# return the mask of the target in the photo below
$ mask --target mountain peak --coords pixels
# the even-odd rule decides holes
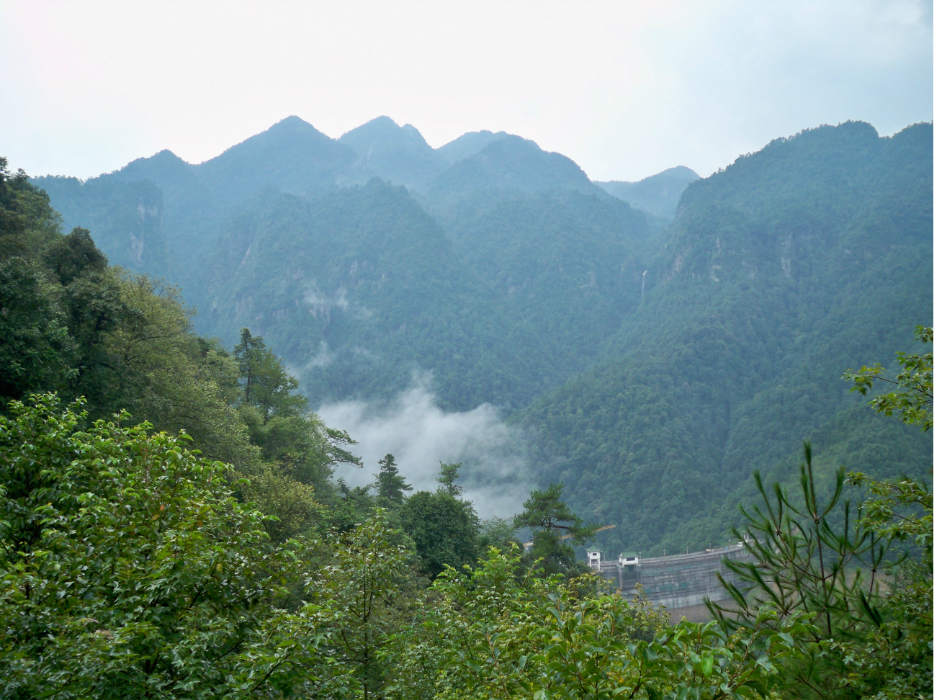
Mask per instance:
[[[391,146],[408,145],[413,145],[420,149],[431,149],[416,127],[410,124],[401,127],[388,116],[380,116],[343,134],[338,140],[351,146],[362,155],[375,148],[383,149]]]
[[[353,149],[360,157],[358,165],[362,173],[371,174],[410,187],[421,188],[442,170],[443,164],[441,157],[428,144],[417,129],[409,123],[401,127],[388,116],[380,116],[342,135],[339,142]]]
[[[314,126],[295,115],[291,115],[270,126],[264,133],[311,133],[322,134]]]
[[[508,135],[502,131],[495,133],[487,130],[468,132],[440,147],[436,151],[450,164],[465,159],[477,153],[494,141]]]
[[[686,166],[677,166],[635,182],[610,181],[596,183],[602,188],[614,196],[628,203],[633,207],[664,218],[671,218],[675,216],[681,195],[690,183],[701,178],[698,174]]]
[[[544,151],[533,141],[509,134],[492,135],[486,146],[472,155],[456,162],[434,182],[433,191],[438,196],[460,198],[470,193],[488,189],[520,190],[529,193],[550,190],[575,190],[588,194],[602,194],[601,190],[589,180],[585,173],[574,161],[560,154]]]
[[[151,156],[136,159],[109,175],[121,181],[128,181],[148,179],[163,187],[168,182],[183,178],[191,177],[191,165],[168,149],[164,149]]]

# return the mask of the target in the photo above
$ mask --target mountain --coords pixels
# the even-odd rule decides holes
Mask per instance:
[[[506,189],[533,193],[549,189],[574,189],[589,193],[601,192],[571,160],[558,154],[543,153],[533,142],[501,133],[483,132],[469,133],[437,150],[431,148],[412,125],[400,127],[387,117],[379,117],[343,135],[339,140],[332,139],[294,115],[201,164],[188,164],[168,150],[136,160],[119,170],[81,183],[58,178],[36,178],[35,183],[47,190],[68,225],[84,225],[97,232],[98,244],[117,263],[138,271],[166,277],[188,290],[203,282],[198,265],[217,243],[225,223],[262,192],[275,191],[311,198],[378,177],[433,195],[421,201],[441,204],[459,201],[468,192]],[[159,196],[158,211],[141,224],[130,225],[127,212],[142,201],[145,211],[155,211]],[[132,186],[140,193],[136,203],[130,204]]]
[[[476,132],[468,132],[437,149],[437,153],[441,156],[447,164],[451,165],[460,160],[470,157],[482,150],[491,143],[507,135],[506,133],[501,131],[496,133],[486,130]]]
[[[361,177],[353,169],[359,157],[353,149],[328,137],[297,117],[290,117],[199,165],[190,165],[169,151],[133,161],[120,170],[65,187],[51,178],[36,178],[34,182],[49,192],[54,207],[61,211],[68,225],[83,225],[95,231],[97,245],[117,264],[158,276],[167,276],[186,289],[199,280],[197,265],[203,251],[215,244],[222,223],[258,193],[267,188],[308,196],[316,196],[343,183],[356,181]],[[140,236],[127,230],[126,217],[116,213],[113,208],[125,205],[125,195],[115,194],[133,188],[149,188],[152,192],[146,208],[153,211],[152,196],[160,197],[159,217],[149,226],[165,239],[167,260],[132,259]]]
[[[644,214],[613,198],[565,190],[527,194],[519,191],[496,195],[488,191],[463,200],[455,216],[440,218],[458,256],[496,292],[504,311],[518,332],[539,340],[564,380],[587,367],[597,357],[602,343],[616,333],[625,317],[639,307],[643,270],[656,242],[656,231],[649,226]]]
[[[610,194],[628,203],[635,208],[640,209],[659,217],[674,218],[681,195],[688,185],[700,178],[694,171],[684,166],[678,166],[636,182],[611,181],[595,183]]]
[[[197,331],[233,343],[246,325],[298,372],[313,404],[344,399],[385,400],[426,375],[445,410],[467,410],[487,401],[514,413],[541,485],[560,480],[575,511],[616,528],[601,534],[603,548],[658,553],[725,543],[739,497],[750,494],[752,470],[782,481],[792,476],[802,439],[813,440],[822,480],[839,461],[873,475],[928,474],[932,446],[896,422],[875,416],[839,377],[844,370],[875,362],[892,363],[894,351],[908,349],[913,327],[931,319],[931,124],[914,125],[887,139],[862,122],[815,129],[771,143],[705,180],[680,167],[637,183],[593,183],[574,162],[515,135],[475,131],[433,151],[414,129],[381,117],[335,140],[292,117],[201,165],[191,165],[165,151],[84,183],[68,178],[39,179],[69,225],[87,225],[110,259],[134,270],[164,275],[198,308]],[[631,184],[628,202],[606,191]]]
[[[851,123],[824,127],[776,141],[709,178],[691,183],[682,196],[679,214],[661,251],[647,267],[645,296],[638,310],[627,317],[603,360],[538,401],[523,416],[538,438],[534,452],[543,483],[561,480],[576,511],[617,527],[602,538],[607,550],[633,549],[659,553],[723,543],[735,514],[735,493],[748,489],[750,475],[756,468],[778,479],[789,476],[803,440],[813,437],[823,469],[829,469],[827,455],[880,478],[905,473],[930,479],[931,440],[874,415],[840,378],[844,370],[879,361],[891,364],[896,350],[909,348],[913,327],[931,320],[931,124],[915,125],[890,138],[880,138],[868,124]]]
[[[494,139],[478,152],[457,162],[436,178],[426,195],[431,200],[448,206],[462,200],[467,196],[491,190],[512,190],[529,193],[551,190],[574,190],[587,194],[603,194],[602,190],[591,182],[581,168],[570,159],[560,154],[545,152],[533,142],[517,136],[505,135]]]
[[[299,118],[294,116],[282,120],[265,131],[230,148],[220,155],[195,167],[199,177],[221,202],[228,206],[268,186],[299,195],[315,195],[329,190],[342,183],[357,160],[359,155],[350,147],[327,136]]]
[[[447,162],[440,154],[430,147],[415,127],[409,124],[400,127],[388,117],[382,116],[344,134],[338,141],[351,147],[360,156],[356,167],[367,174],[415,189],[422,189],[447,166]]]
[[[270,345],[303,373],[318,400],[386,396],[410,382],[414,372],[430,372],[443,405],[469,409],[485,401],[517,409],[585,367],[636,304],[645,242],[651,237],[643,216],[605,194],[569,158],[541,151],[533,142],[499,133],[471,133],[434,152],[414,128],[381,116],[334,141],[292,116],[205,163],[191,166],[167,150],[85,183],[48,183],[53,202],[74,223],[89,222],[103,250],[130,269],[166,276],[200,312],[195,322],[200,333],[219,335],[231,344],[244,324],[269,337]],[[269,292],[294,273],[292,262],[312,250],[322,264],[335,257],[364,255],[358,241],[365,239],[382,261],[393,259],[394,276],[377,297],[335,273],[309,268],[288,292]],[[115,204],[101,205],[101,193],[139,187],[163,198],[148,237],[162,236],[166,253],[158,265],[145,256],[118,255],[139,239],[116,214]],[[428,332],[416,298],[391,282],[402,279],[437,280],[437,268],[445,271],[442,291],[422,286],[445,330]],[[299,312],[312,299],[345,299],[366,311],[352,314],[340,305],[316,313],[342,319],[336,325]],[[362,188],[348,185],[376,175],[423,190],[414,199],[374,183]],[[430,229],[447,247],[443,255],[419,237]],[[416,256],[410,261],[383,248],[389,240]],[[446,366],[442,358],[474,358],[471,367]],[[406,340],[394,339],[390,318],[406,329]],[[449,352],[452,337],[462,338],[457,352]],[[459,207],[455,218],[448,216],[451,201]],[[272,230],[284,239],[272,246]],[[256,251],[279,251],[267,259]]]
[[[270,196],[233,220],[206,268],[208,287],[203,303],[202,323],[207,332],[233,343],[244,326],[261,335],[300,372],[307,395],[314,401],[354,398],[387,398],[411,385],[413,375],[429,372],[442,407],[463,410],[486,402],[515,407],[529,403],[554,377],[554,369],[540,350],[537,338],[520,335],[501,311],[496,297],[454,252],[444,232],[405,190],[374,179],[364,187],[347,188],[312,201],[286,195]]]
[[[148,273],[158,277],[173,277],[175,272],[170,243],[167,239],[163,225],[164,207],[162,192],[151,180],[124,182],[107,179],[96,179],[83,182],[73,177],[43,177],[33,181],[40,187],[46,190],[62,218],[64,228],[68,231],[80,226],[93,231],[95,242],[108,256],[111,263],[135,271]]]

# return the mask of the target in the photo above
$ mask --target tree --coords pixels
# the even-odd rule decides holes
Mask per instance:
[[[630,603],[617,594],[590,594],[601,583],[594,573],[569,580],[557,575],[547,576],[522,565],[518,552],[504,554],[495,549],[475,567],[458,571],[448,568],[431,586],[429,601],[414,624],[398,635],[405,640],[387,696],[404,700],[437,698],[467,700],[546,698],[557,700],[612,700],[616,698],[768,698],[781,687],[780,662],[797,654],[796,641],[807,630],[798,617],[776,623],[774,611],[762,610],[757,627],[731,636],[711,623],[702,625],[685,622],[670,627],[665,613],[640,600]]]
[[[837,471],[834,490],[828,499],[819,503],[810,445],[805,443],[799,479],[800,493],[795,499],[777,483],[769,494],[755,474],[763,506],[743,513],[748,522],[743,532],[734,529],[734,536],[744,536],[754,562],[724,562],[741,580],[741,585],[725,584],[735,604],[731,609],[712,602],[707,604],[725,630],[749,629],[764,601],[776,607],[780,620],[803,611],[812,618],[806,655],[785,663],[786,691],[796,697],[832,698],[867,697],[930,697],[932,690],[931,542],[932,500],[928,486],[908,478],[880,482],[854,472],[845,479],[843,466]],[[898,413],[902,421],[926,431],[931,427],[931,355],[898,354],[902,372],[893,380],[885,379],[879,365],[843,375],[855,383],[853,390],[865,395],[879,379],[895,386],[897,391],[874,398],[869,404],[886,415]],[[868,486],[869,497],[855,514],[843,496],[845,480],[856,486]],[[894,542],[913,540],[923,554],[920,566],[903,555],[886,557]],[[917,328],[916,338],[930,344],[931,328]],[[891,576],[887,595],[879,579],[882,572]]]
[[[883,382],[896,387],[895,391],[874,397],[870,403],[877,411],[889,416],[898,413],[905,424],[921,426],[922,430],[927,431],[932,428],[932,352],[921,354],[910,354],[898,352],[897,357],[901,370],[894,380],[884,377],[885,368],[877,364],[870,367],[863,366],[859,371],[846,370],[843,377],[854,382],[852,389],[864,396],[873,389],[875,382]],[[918,326],[915,331],[915,338],[929,347],[934,339],[934,328]]]
[[[440,465],[440,471],[436,480],[441,485],[439,490],[443,491],[454,497],[458,497],[463,491],[462,487],[455,483],[459,476],[459,472],[462,467],[461,463],[442,463]]]
[[[402,527],[414,542],[422,572],[433,579],[448,566],[457,569],[474,563],[478,556],[479,520],[471,503],[458,498],[451,490],[458,489],[453,482],[457,470],[444,470],[445,466],[460,466],[442,464],[442,474],[438,480],[444,478],[450,480],[435,493],[419,492],[405,500],[401,513]]]
[[[585,525],[580,517],[573,513],[562,499],[563,483],[552,484],[544,491],[534,490],[523,505],[524,511],[513,518],[515,528],[529,527],[532,531],[533,543],[531,554],[532,560],[543,559],[545,563],[545,571],[549,573],[560,571],[579,573],[583,568],[575,565],[574,549],[564,542],[569,540],[577,545],[582,544],[596,532],[597,525]]]
[[[396,542],[396,534],[388,526],[384,511],[378,508],[371,518],[345,535],[333,550],[331,562],[311,576],[307,591],[313,604],[328,612],[322,626],[332,629],[330,655],[337,661],[325,671],[315,689],[315,697],[365,698],[378,697],[386,672],[382,658],[391,637],[400,623],[394,607],[405,604],[402,593],[405,587],[408,552]]]
[[[299,415],[306,409],[307,401],[303,395],[293,393],[299,386],[298,381],[287,372],[277,357],[267,349],[262,337],[252,335],[248,329],[241,329],[241,341],[234,347],[234,355],[239,364],[241,377],[244,383],[244,404],[259,408],[263,424],[267,423],[272,415],[283,416]]]
[[[847,480],[854,486],[868,488],[869,496],[861,506],[860,525],[886,541],[911,543],[922,553],[920,563],[904,556],[889,565],[886,572],[893,578],[890,595],[874,608],[868,608],[873,624],[863,644],[840,644],[850,660],[850,677],[861,690],[897,697],[929,697],[932,692],[932,661],[929,642],[934,634],[932,627],[932,528],[934,505],[930,489],[925,483],[903,476],[897,479],[876,481],[859,472],[850,472]],[[901,352],[896,354],[902,370],[893,381],[880,376],[884,369],[877,365],[843,375],[855,383],[853,390],[866,395],[877,379],[896,386],[896,391],[875,397],[870,403],[876,410],[890,416],[897,412],[904,423],[919,426],[925,433],[932,427],[932,353],[909,355]],[[916,338],[930,347],[933,329],[918,326],[915,333]]]
[[[61,311],[48,294],[41,270],[38,265],[19,257],[0,261],[0,396],[9,399],[22,399],[28,392],[64,387],[68,377],[68,359],[73,348]]]
[[[754,561],[741,562],[724,559],[724,565],[736,574],[740,584],[727,583],[718,572],[718,577],[735,604],[731,607],[712,602],[706,604],[723,629],[730,633],[757,625],[760,608],[767,603],[775,608],[780,621],[804,612],[812,617],[808,656],[788,664],[786,688],[796,697],[849,697],[853,690],[846,673],[846,660],[836,643],[865,634],[869,618],[866,611],[878,605],[882,596],[881,570],[888,546],[854,518],[849,501],[843,499],[845,481],[844,468],[837,469],[833,493],[824,501],[818,497],[810,443],[804,443],[804,460],[799,467],[799,492],[795,499],[778,483],[768,493],[757,471],[754,476],[763,505],[741,510],[748,524],[741,530],[734,528],[733,536],[744,541]]]
[[[387,454],[383,459],[379,460],[380,471],[376,474],[377,502],[383,506],[397,506],[403,504],[404,492],[413,489],[400,474],[392,454]]]
[[[104,271],[108,265],[107,257],[99,250],[92,239],[89,231],[85,228],[77,227],[67,235],[59,239],[46,250],[44,257],[45,262],[63,286],[67,286],[76,278],[93,272],[100,273]]]
[[[11,418],[0,417],[0,629],[0,669],[4,697],[193,698],[251,695],[261,688],[285,696],[307,684],[294,670],[304,665],[306,678],[321,660],[316,649],[327,638],[327,630],[316,629],[316,610],[283,611],[287,593],[282,581],[303,579],[309,552],[295,547],[273,547],[263,527],[264,515],[232,498],[226,465],[204,459],[186,449],[184,435],[149,434],[146,424],[130,427],[101,420],[81,430],[85,417],[70,407],[63,410],[53,396],[40,395],[29,405],[11,402]]]

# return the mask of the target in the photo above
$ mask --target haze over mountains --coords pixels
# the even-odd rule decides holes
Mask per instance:
[[[908,350],[912,328],[931,319],[931,124],[914,125],[887,139],[862,122],[820,128],[774,142],[705,180],[681,166],[636,183],[593,183],[572,160],[505,132],[473,132],[433,150],[414,127],[380,117],[333,140],[293,116],[204,163],[191,166],[167,150],[83,183],[71,178],[37,178],[68,227],[86,226],[113,263],[177,283],[198,312],[197,329],[231,344],[245,326],[294,366],[312,403],[389,400],[426,374],[441,409],[467,411],[489,402],[511,417],[537,483],[564,481],[571,505],[585,517],[618,525],[601,540],[612,555],[618,549],[667,550],[721,544],[753,468],[784,478],[803,440],[813,438],[822,467],[839,461],[877,476],[929,473],[931,444],[894,421],[878,421],[838,378],[844,370],[876,361],[892,365],[895,350]]]

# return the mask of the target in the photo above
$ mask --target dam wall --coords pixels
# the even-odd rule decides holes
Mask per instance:
[[[617,561],[604,561],[599,552],[588,552],[588,562],[592,568],[615,583],[620,594],[630,600],[637,595],[637,586],[641,585],[647,599],[654,603],[663,605],[667,608],[684,608],[701,604],[707,599],[715,601],[729,597],[717,578],[719,572],[727,582],[737,583],[735,576],[724,564],[724,560],[751,561],[752,557],[741,542],[735,545],[688,554],[659,557],[642,558],[634,555],[621,555]]]

